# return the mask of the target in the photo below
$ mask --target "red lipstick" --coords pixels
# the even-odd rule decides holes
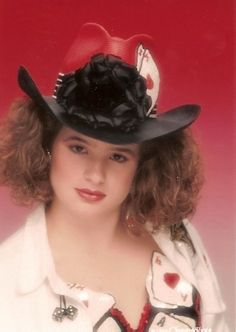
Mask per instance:
[[[85,188],[75,188],[76,191],[80,196],[81,197],[87,201],[91,201],[90,202],[102,200],[106,195],[103,193],[99,191],[93,191],[89,189]]]

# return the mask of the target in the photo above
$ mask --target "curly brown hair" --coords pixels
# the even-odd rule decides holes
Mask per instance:
[[[52,198],[52,190],[49,183],[49,173],[50,165],[48,156],[46,150],[50,149],[54,138],[61,128],[61,124],[52,116],[47,113],[42,111],[32,100],[26,99],[22,99],[13,103],[7,117],[0,122],[0,153],[1,157],[0,166],[0,185],[5,185],[10,188],[12,196],[16,202],[22,205],[30,205],[35,202],[49,202]]]
[[[129,196],[127,200],[131,210],[131,215],[142,223],[145,223],[147,219],[152,223],[154,229],[158,229],[162,225],[170,226],[171,225],[181,223],[183,219],[188,217],[194,214],[199,196],[199,193],[203,183],[203,179],[202,164],[198,147],[192,135],[190,129],[184,129],[166,136],[159,137],[141,144],[140,158],[137,170]]]
[[[147,141],[141,144],[139,163],[130,192],[124,203],[128,207],[130,215],[137,221],[143,224],[148,220],[153,226],[154,231],[161,227],[181,224],[182,220],[194,213],[203,181],[201,160],[197,145],[192,136],[190,129],[185,129],[166,136]],[[10,186],[12,195],[20,204],[30,204],[36,201],[48,203],[52,200],[52,191],[49,180],[49,160],[46,150],[50,148],[54,139],[62,126],[56,118],[39,109],[33,101],[27,99],[14,102],[7,118],[2,121],[0,129],[0,153],[1,157],[0,166],[0,184]]]

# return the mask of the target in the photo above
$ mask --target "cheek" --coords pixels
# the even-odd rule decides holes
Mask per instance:
[[[115,177],[113,174],[113,185],[112,183],[113,188],[119,188],[120,193],[124,195],[127,195],[129,192],[135,175],[136,169],[136,165],[132,165],[132,167],[124,168],[117,170],[116,174],[115,172]]]
[[[52,152],[52,156],[50,172],[50,177],[52,184],[57,185],[64,183],[69,183],[70,180],[73,174],[76,174],[76,171],[78,171],[77,163],[76,165],[68,154],[68,152],[63,148],[59,148],[59,147]]]
[[[70,172],[69,173],[69,168],[65,159],[60,157],[55,157],[57,158],[52,158],[50,173],[50,175],[52,179],[56,178],[61,179],[59,178],[63,179],[68,176],[69,176]]]

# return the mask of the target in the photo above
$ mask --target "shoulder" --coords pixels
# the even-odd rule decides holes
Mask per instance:
[[[25,224],[25,220],[22,225],[7,237],[0,242],[0,253],[5,250],[9,250],[9,249],[12,245],[16,245],[19,241],[23,235],[24,226]]]
[[[1,280],[5,274],[7,278],[8,277],[11,270],[11,273],[16,272],[17,267],[19,263],[21,249],[24,237],[24,226],[22,226],[0,244],[0,260]]]
[[[2,301],[6,300],[6,298],[10,299],[14,294],[15,286],[17,283],[17,277],[19,273],[19,268],[21,260],[21,251],[24,235],[24,226],[20,228],[0,244],[0,271],[1,271],[0,275],[1,293],[0,306],[2,305]]]
[[[22,226],[6,239],[0,244],[0,269],[4,266],[9,266],[13,267],[13,265],[19,261],[22,251],[24,244],[29,236],[31,236],[31,229],[34,228],[36,233],[38,230],[36,227],[40,218],[43,213],[43,206],[40,206],[34,209],[28,216]]]
[[[12,234],[0,244],[0,264],[9,260],[9,259],[13,259],[14,260],[19,252],[19,250],[23,241],[24,233],[24,225]]]

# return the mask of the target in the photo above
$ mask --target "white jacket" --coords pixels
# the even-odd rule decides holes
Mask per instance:
[[[28,218],[24,226],[6,240],[0,247],[0,330],[6,332],[93,332],[93,323],[101,313],[112,305],[112,297],[104,297],[102,305],[88,309],[80,299],[76,298],[70,289],[56,276],[47,237],[47,231],[45,219],[44,206],[40,205]],[[224,320],[225,305],[222,299],[216,278],[209,259],[197,232],[189,222],[185,220],[185,225],[195,247],[197,254],[193,262],[187,246],[183,242],[171,241],[169,232],[160,232],[153,237],[163,252],[167,257],[184,276],[186,280],[196,287],[201,297],[201,309],[202,331],[215,332],[229,332]],[[78,308],[78,315],[75,320],[65,319],[60,323],[52,319],[52,313],[58,305],[59,294],[65,294],[70,300],[70,304]],[[89,295],[95,298],[97,293],[91,291]],[[159,329],[155,331],[163,331]],[[110,330],[106,332],[114,332]]]

